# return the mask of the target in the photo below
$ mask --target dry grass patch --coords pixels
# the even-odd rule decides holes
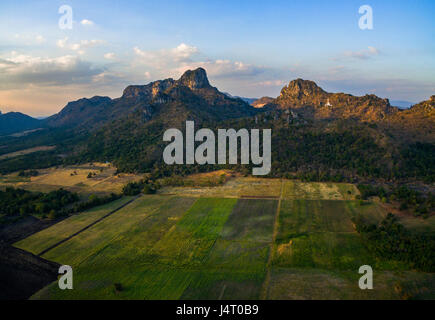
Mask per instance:
[[[7,175],[11,178],[4,177],[0,183],[10,186],[21,188],[31,191],[36,191],[47,192],[61,188],[74,192],[87,194],[94,193],[104,194],[111,193],[121,193],[123,186],[130,182],[142,179],[145,175],[123,174],[116,174],[117,169],[109,164],[96,163],[73,166],[61,167],[54,167],[46,169],[42,169],[38,170],[38,176],[24,179],[12,179],[17,175]],[[90,173],[92,176],[88,177]]]
[[[10,153],[1,155],[0,158],[0,160],[2,160],[15,157],[24,155],[36,152],[43,151],[48,151],[53,150],[57,147],[53,146],[39,146],[37,147],[30,148],[23,150],[17,151]]]
[[[166,187],[161,189],[159,193],[175,194],[184,196],[201,197],[233,198],[248,197],[262,197],[267,196],[273,198],[279,197],[281,184],[280,179],[269,179],[250,177],[236,177],[231,179],[222,185],[214,187]]]
[[[284,185],[284,189],[283,198],[291,200],[301,199],[310,200],[353,200],[359,193],[358,189],[354,185],[345,183],[337,183],[315,182],[302,182],[294,180],[286,180]]]
[[[374,286],[373,290],[361,290],[358,285],[358,280],[360,276],[357,271],[331,271],[315,269],[285,268],[275,268],[272,273],[272,276],[268,292],[268,299],[291,300],[309,300],[313,299],[320,300],[376,300],[383,299],[390,300],[413,299],[433,299],[435,295],[434,287],[435,281],[435,275],[426,273],[409,271],[403,272],[398,272],[382,271],[374,272]]]

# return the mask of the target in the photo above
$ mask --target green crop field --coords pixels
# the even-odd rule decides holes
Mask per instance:
[[[268,298],[273,299],[400,299],[400,291],[393,288],[404,286],[411,290],[414,297],[419,295],[423,297],[429,298],[435,294],[434,290],[435,276],[431,274],[409,272],[407,265],[401,262],[376,258],[364,245],[360,237],[353,229],[351,220],[353,216],[361,214],[373,222],[379,222],[385,214],[377,204],[371,203],[361,204],[357,201],[292,200],[283,200],[281,206],[277,234],[273,257],[270,284],[268,290]],[[378,284],[371,293],[361,291],[357,284],[359,276],[356,271],[363,265],[370,265],[375,271],[374,281]]]
[[[270,200],[254,200],[240,199],[237,203],[221,231],[220,235],[203,265],[202,270],[183,294],[182,299],[259,299],[261,287],[265,277],[267,260],[272,239],[274,218],[278,201]]]
[[[87,211],[78,215],[74,215],[58,223],[52,227],[41,231],[15,244],[16,247],[24,249],[33,253],[38,254],[52,245],[64,239],[90,224],[117,208],[129,201],[133,197],[123,197],[123,198]]]
[[[260,290],[265,276],[267,259],[272,239],[272,233],[277,201],[269,200],[226,199],[208,198],[184,198],[160,196],[144,196],[103,221],[45,254],[44,258],[71,265],[75,271],[74,276],[76,287],[71,291],[60,291],[55,283],[36,294],[33,298],[70,299],[111,298],[146,299],[173,299],[184,298],[188,299],[211,298],[259,298]],[[121,283],[125,290],[115,292],[114,283]]]
[[[228,186],[223,197],[217,197],[223,187],[217,187],[210,193],[187,196],[181,191],[173,195],[144,195],[80,233],[46,252],[43,258],[72,266],[74,271],[74,290],[60,290],[55,282],[36,293],[32,299],[296,299],[400,299],[407,295],[417,298],[430,298],[435,296],[435,274],[412,271],[405,263],[377,258],[366,247],[355,230],[351,218],[361,215],[373,223],[379,222],[387,213],[380,204],[351,200],[359,193],[353,185],[345,184],[306,183],[283,180],[252,179],[250,186],[245,178],[240,184],[236,179]],[[16,244],[20,248],[37,253],[68,237],[130,199],[124,198],[115,202],[71,217]],[[359,266],[370,264],[374,270],[375,290],[363,291],[358,288]],[[410,218],[403,220],[415,230],[427,232],[434,229],[430,219],[422,223]],[[252,196],[273,195],[282,199],[248,199],[243,197],[247,191]],[[234,195],[228,191],[234,187]]]

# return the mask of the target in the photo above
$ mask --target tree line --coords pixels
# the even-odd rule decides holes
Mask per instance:
[[[421,234],[413,233],[406,229],[403,225],[398,222],[397,217],[390,213],[378,224],[369,224],[365,222],[363,218],[359,216],[353,220],[356,227],[357,232],[361,234],[364,243],[368,249],[380,258],[383,258],[405,262],[412,268],[427,272],[435,272],[435,235],[431,234]]]

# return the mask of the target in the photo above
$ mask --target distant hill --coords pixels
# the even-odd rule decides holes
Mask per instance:
[[[251,105],[257,100],[259,99],[255,98],[249,98],[238,96],[234,96],[229,93],[225,92],[223,93],[226,94],[228,96],[232,98],[237,98],[242,100]]]
[[[6,135],[15,133],[27,130],[34,129],[41,125],[40,120],[31,117],[22,113],[18,112],[10,112],[4,114],[0,113],[0,135]]]
[[[266,97],[263,97],[254,101],[254,102],[250,104],[256,108],[262,108],[266,105],[271,103],[275,100],[273,98],[265,96]]]
[[[399,100],[390,100],[390,105],[398,107],[402,109],[407,109],[414,105],[415,103],[407,101]]]

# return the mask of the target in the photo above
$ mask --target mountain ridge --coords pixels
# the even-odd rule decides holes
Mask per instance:
[[[163,80],[159,80],[143,85],[130,85],[125,88],[121,97],[113,99],[96,96],[89,99],[85,98],[70,102],[58,113],[44,120],[47,125],[52,127],[67,126],[75,126],[92,128],[101,126],[108,122],[116,120],[138,111],[142,114],[144,121],[150,120],[154,115],[159,114],[166,104],[169,110],[171,104],[177,104],[186,112],[196,114],[203,114],[214,120],[254,115],[255,109],[240,99],[229,97],[210,85],[206,72],[202,67],[194,70],[188,70],[177,80],[170,78]]]
[[[271,104],[280,109],[295,109],[302,113],[305,117],[317,119],[340,118],[352,118],[365,121],[378,121],[383,119],[388,115],[396,112],[400,109],[391,106],[388,99],[384,99],[372,94],[367,94],[363,96],[356,96],[344,93],[330,93],[325,91],[314,82],[309,80],[298,79],[290,81],[288,85],[283,87],[280,94]]]
[[[41,121],[32,117],[27,115],[20,112],[9,112],[7,113],[0,113],[0,135],[6,135],[28,130],[34,129],[41,125]]]

